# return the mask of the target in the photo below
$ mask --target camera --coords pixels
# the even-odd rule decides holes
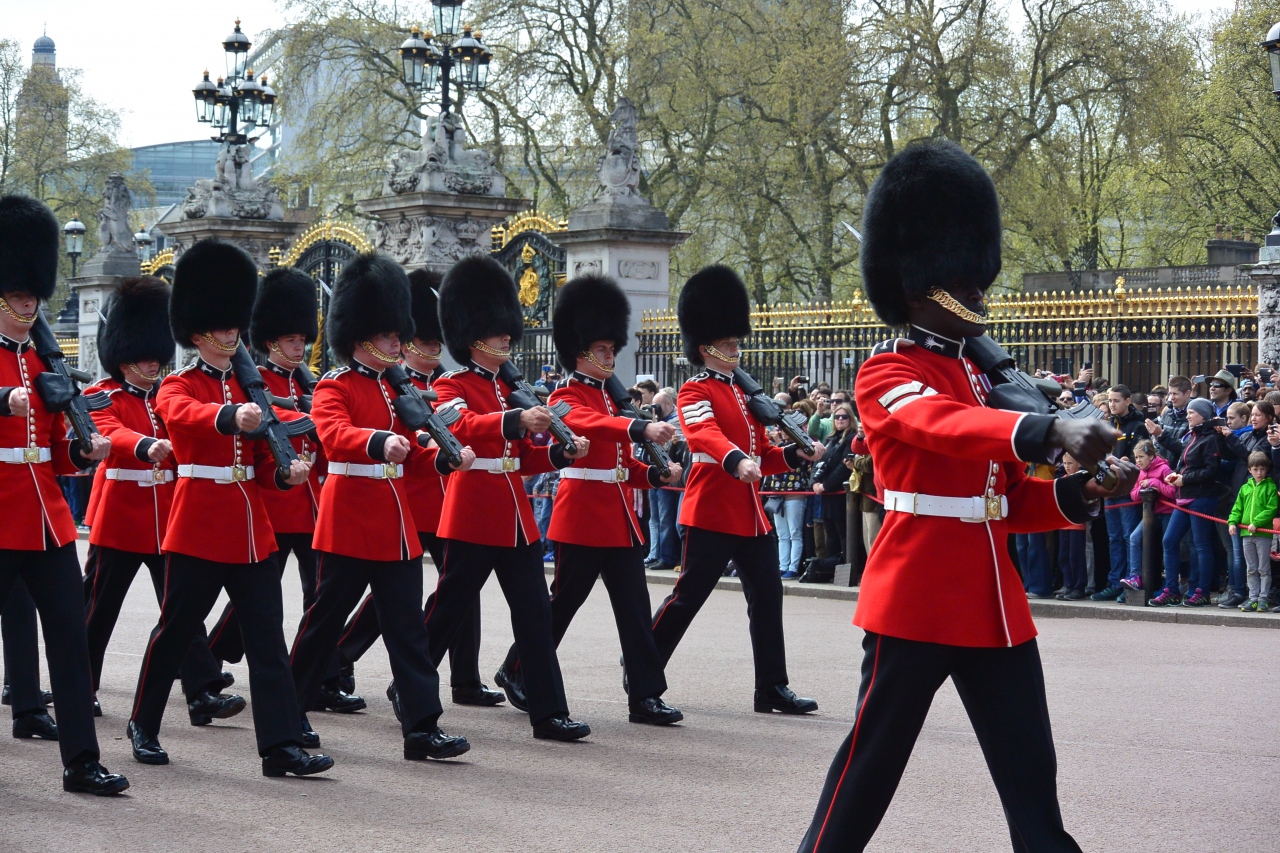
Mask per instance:
[[[639,407],[639,411],[648,417],[652,420],[660,420],[660,416],[656,406],[653,404],[644,404]]]
[[[1221,417],[1215,417],[1208,420],[1209,425],[1214,428],[1224,427],[1227,426],[1227,422],[1225,418]]]
[[[1269,384],[1272,378],[1274,372],[1272,368],[1264,367],[1259,370],[1259,377],[1263,384]]]

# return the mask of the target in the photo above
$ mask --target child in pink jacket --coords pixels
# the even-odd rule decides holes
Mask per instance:
[[[1155,506],[1156,520],[1159,526],[1158,544],[1161,540],[1171,518],[1177,496],[1177,487],[1165,481],[1165,477],[1172,472],[1166,460],[1157,454],[1152,441],[1144,440],[1137,443],[1134,448],[1134,460],[1139,470],[1139,475],[1131,493],[1131,500],[1141,502],[1144,489],[1157,491]],[[1129,538],[1129,564],[1131,576],[1122,580],[1121,585],[1128,589],[1141,590],[1141,564],[1143,525],[1139,524]]]

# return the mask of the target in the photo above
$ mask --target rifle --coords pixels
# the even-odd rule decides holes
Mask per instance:
[[[290,440],[293,437],[305,435],[314,430],[314,424],[309,416],[286,422],[280,420],[273,407],[291,409],[296,407],[292,401],[275,397],[267,388],[265,381],[244,344],[241,340],[230,360],[234,376],[250,400],[261,409],[261,424],[256,430],[242,434],[245,438],[265,440],[278,468],[286,472],[298,458]]]
[[[641,413],[636,410],[629,394],[619,379],[614,375],[610,375],[604,384],[604,390],[618,407],[621,413],[629,417],[639,419],[646,419]],[[665,449],[659,443],[643,438],[640,443],[644,450],[650,463],[657,468],[662,478],[666,478],[670,473],[671,460]]]
[[[445,456],[451,466],[456,467],[462,464],[462,446],[455,436],[449,431],[448,426],[459,420],[460,414],[456,408],[447,407],[442,411],[435,410],[428,401],[438,399],[433,391],[422,392],[413,383],[401,365],[397,364],[387,367],[383,374],[398,396],[392,404],[397,416],[406,426],[415,431],[425,431]],[[426,446],[428,439],[419,435],[419,445]]]
[[[296,406],[297,410],[306,414],[310,414],[315,385],[317,381],[305,361],[295,368],[297,379],[303,393],[299,395]]]
[[[807,422],[801,412],[785,409],[775,400],[766,395],[762,387],[748,374],[742,368],[738,367],[733,370],[733,381],[747,396],[746,405],[751,414],[764,426],[778,426],[804,455],[813,454],[816,444],[807,432]]]
[[[535,390],[524,378],[522,374],[511,361],[507,360],[503,362],[498,371],[498,376],[512,389],[507,401],[513,407],[525,409],[546,405],[551,415],[550,431],[555,439],[561,444],[567,446],[572,445],[577,437],[563,420],[563,416],[572,410],[568,403],[562,400],[558,401],[554,404],[544,404]]]
[[[51,329],[38,310],[31,331],[31,341],[37,354],[45,365],[46,371],[37,375],[35,381],[36,389],[48,411],[64,414],[76,436],[82,455],[90,454],[92,447],[91,437],[99,432],[89,413],[110,407],[112,400],[105,392],[99,391],[87,396],[83,395],[77,383],[91,384],[93,380],[90,374],[67,365],[65,357]]]

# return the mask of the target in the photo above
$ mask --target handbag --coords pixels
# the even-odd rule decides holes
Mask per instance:
[[[779,496],[769,496],[764,503],[764,511],[770,515],[775,515],[781,512],[783,507],[783,499]]]

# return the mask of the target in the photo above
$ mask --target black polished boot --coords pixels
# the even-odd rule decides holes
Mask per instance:
[[[538,739],[547,739],[565,742],[578,740],[589,735],[591,731],[589,725],[583,722],[573,721],[566,715],[552,717],[535,724],[533,728],[534,737]]]
[[[25,739],[34,738],[55,741],[59,738],[56,723],[46,711],[38,710],[13,719],[12,732],[14,738]]]
[[[509,672],[505,665],[495,674],[495,684],[504,691],[508,701],[511,705],[521,711],[528,713],[528,701],[524,686],[523,679],[520,675]]]
[[[301,746],[290,745],[272,747],[262,759],[262,772],[265,777],[282,777],[288,774],[299,776],[306,776],[324,772],[333,767],[333,759],[323,754],[310,755]]]
[[[355,713],[366,709],[367,703],[361,696],[349,694],[341,690],[333,683],[322,684],[320,691],[312,704],[311,710],[328,711],[346,714]]]
[[[812,699],[799,697],[785,684],[779,684],[767,689],[756,689],[754,697],[754,708],[756,712],[767,713],[778,711],[785,714],[804,714],[818,710],[818,703]]]
[[[93,700],[93,717],[102,717],[103,713],[99,702],[95,692]]]
[[[465,737],[446,735],[436,726],[431,732],[412,732],[404,738],[404,759],[409,760],[422,760],[426,759],[441,760],[456,757],[469,751],[470,745]]]
[[[99,796],[111,796],[120,793],[129,788],[129,782],[123,775],[110,773],[97,760],[87,759],[82,761],[75,761],[64,769],[63,782],[63,791],[77,793],[87,793]]]
[[[301,745],[307,749],[314,749],[321,747],[321,740],[319,735],[311,726],[305,714],[301,716],[302,736],[302,740]]]
[[[134,758],[140,763],[152,765],[166,765],[170,762],[167,753],[160,745],[156,736],[149,734],[131,720],[126,729],[126,734],[130,741]]]
[[[660,697],[651,697],[637,702],[633,701],[629,703],[629,721],[633,723],[648,724],[662,726],[670,725],[681,721],[684,717],[679,710],[666,704]]]
[[[235,676],[229,671],[222,671],[221,674],[219,691],[227,689],[235,684]]]
[[[389,683],[386,691],[386,695],[392,706],[393,712],[398,722],[401,721],[401,710],[395,682],[394,680]]]
[[[498,705],[504,701],[505,697],[503,692],[493,690],[480,683],[479,685],[452,688],[452,700],[453,704],[487,707]]]
[[[232,694],[226,695],[216,695],[207,691],[197,696],[195,700],[188,703],[188,708],[191,725],[196,726],[202,726],[207,725],[215,719],[224,719],[232,717],[242,712],[246,707],[246,702],[241,696]]]

